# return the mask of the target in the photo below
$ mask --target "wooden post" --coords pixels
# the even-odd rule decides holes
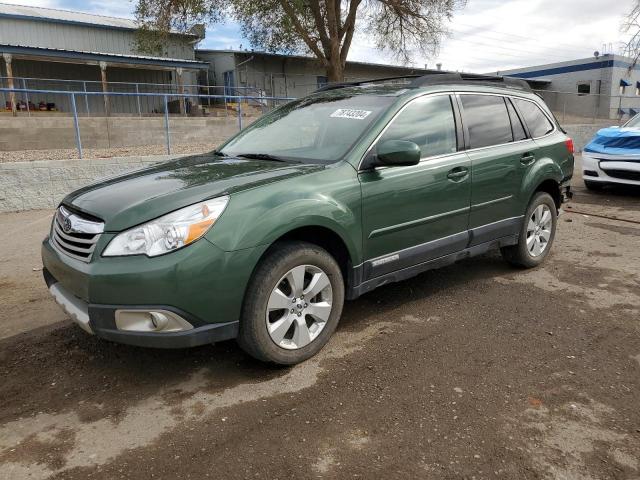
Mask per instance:
[[[178,93],[183,96],[184,92],[183,71],[183,68],[179,67],[176,70],[176,81],[178,88]],[[186,97],[180,97],[179,102],[180,114],[185,115],[186,113]]]
[[[15,88],[14,86],[14,82],[12,66],[12,55],[10,54],[4,53],[3,56],[6,66],[8,81],[8,87],[11,89]],[[11,105],[12,113],[15,117],[17,114],[17,108],[15,92],[10,92],[10,101]]]
[[[107,73],[107,62],[100,62],[99,65],[101,70],[101,74],[102,90],[104,93],[108,92]],[[110,116],[110,106],[109,95],[103,95],[105,116]]]

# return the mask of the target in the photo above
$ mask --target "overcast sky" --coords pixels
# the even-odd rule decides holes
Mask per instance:
[[[620,53],[620,44],[627,37],[620,32],[620,23],[625,13],[631,9],[635,0],[468,0],[467,6],[455,14],[449,26],[451,37],[443,41],[439,54],[431,58],[415,57],[413,65],[422,67],[426,64],[433,69],[437,63],[442,63],[444,69],[471,71],[481,73],[579,58],[590,57],[594,51]],[[67,9],[114,16],[130,17],[134,4],[126,0],[0,0],[9,3]],[[248,42],[240,37],[238,25],[228,24],[210,27],[201,48],[249,48]],[[370,42],[359,35],[350,50],[349,60],[368,61],[378,63],[398,63],[391,57],[375,50]]]

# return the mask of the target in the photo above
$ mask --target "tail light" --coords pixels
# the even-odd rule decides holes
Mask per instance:
[[[570,138],[568,138],[565,143],[566,146],[568,151],[570,154],[574,154],[575,151],[574,144],[573,140]]]

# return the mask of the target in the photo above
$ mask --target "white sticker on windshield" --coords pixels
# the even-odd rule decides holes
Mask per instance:
[[[372,113],[371,111],[352,109],[338,109],[329,116],[335,118],[346,118],[353,119],[362,120]]]

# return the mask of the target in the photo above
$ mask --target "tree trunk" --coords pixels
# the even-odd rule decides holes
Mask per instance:
[[[329,58],[328,61],[329,63],[326,68],[327,78],[329,83],[342,82],[344,81],[344,70],[339,56],[336,58]]]

